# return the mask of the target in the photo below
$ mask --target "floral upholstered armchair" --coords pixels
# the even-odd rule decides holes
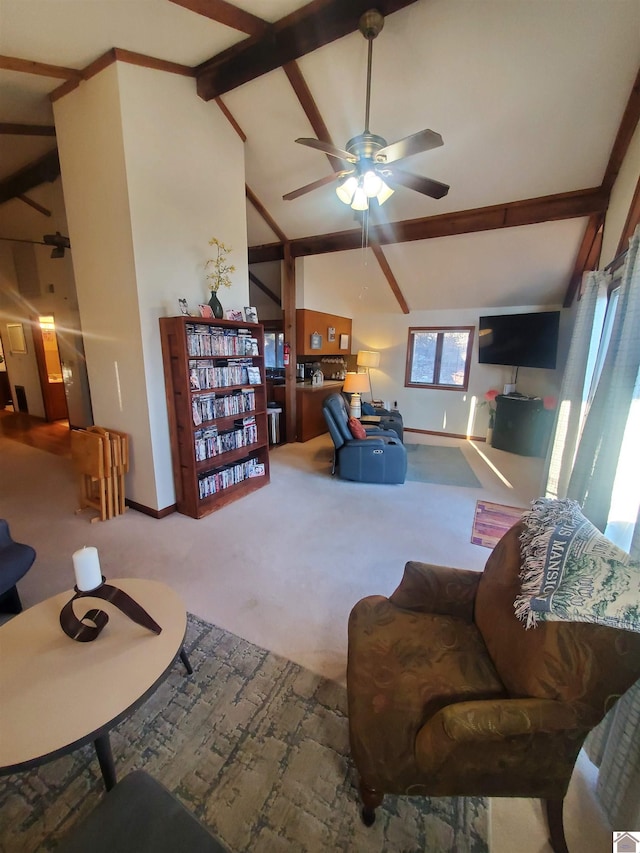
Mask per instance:
[[[562,822],[562,806],[576,758],[587,734],[640,675],[640,633],[585,622],[545,621],[528,630],[513,610],[520,586],[522,521],[503,536],[489,558],[483,573],[408,562],[400,585],[390,597],[371,596],[357,603],[350,616],[347,679],[351,752],[359,774],[363,821],[370,826],[384,795],[534,797],[546,800],[552,848],[558,853],[567,851]]]

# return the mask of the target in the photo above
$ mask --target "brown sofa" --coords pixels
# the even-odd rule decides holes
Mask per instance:
[[[489,558],[483,573],[408,562],[400,585],[390,597],[370,596],[357,603],[350,616],[347,678],[351,750],[360,778],[364,823],[371,824],[384,795],[537,797],[546,800],[553,849],[558,853],[566,849],[562,825],[562,805],[576,758],[587,734],[640,675],[640,634],[586,623],[548,622],[530,631],[515,617],[513,603],[519,589],[520,551],[520,523],[503,536]]]

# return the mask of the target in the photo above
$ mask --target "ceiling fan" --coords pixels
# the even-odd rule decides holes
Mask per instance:
[[[65,254],[65,249],[70,249],[70,239],[62,234],[58,231],[54,234],[44,234],[42,241],[33,240],[18,238],[0,237],[1,240],[5,240],[11,242],[19,242],[37,245],[48,245],[53,247],[50,258],[63,258]]]
[[[373,41],[383,29],[384,17],[377,9],[370,9],[362,15],[359,22],[359,30],[368,41],[368,57],[364,132],[348,141],[344,150],[316,138],[297,138],[297,143],[316,149],[347,164],[345,168],[328,177],[317,180],[283,196],[283,200],[291,200],[336,180],[342,181],[336,189],[337,197],[357,211],[369,210],[370,201],[375,198],[380,206],[393,194],[395,187],[401,185],[436,199],[444,197],[449,190],[449,186],[441,182],[411,173],[392,165],[407,157],[443,145],[443,140],[439,133],[426,129],[389,144],[380,136],[370,132],[369,125]]]

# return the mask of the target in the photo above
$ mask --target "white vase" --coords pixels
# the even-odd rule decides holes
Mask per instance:
[[[487,444],[491,445],[492,441],[493,431],[493,427],[488,427],[487,429],[486,436],[486,440]]]

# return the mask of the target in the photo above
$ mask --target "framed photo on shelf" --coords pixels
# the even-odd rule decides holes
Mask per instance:
[[[335,342],[336,338],[336,331],[335,327],[328,327],[328,331],[327,338],[328,342]]]
[[[348,350],[349,348],[349,335],[345,334],[341,334],[340,337],[340,350]]]
[[[179,298],[178,303],[181,315],[190,316],[187,300],[183,298]]]
[[[310,348],[313,350],[320,350],[322,347],[322,337],[319,333],[315,332],[310,336]]]
[[[213,319],[214,317],[212,309],[208,304],[200,304],[198,305],[200,316],[203,318],[209,318]]]
[[[250,306],[244,308],[244,318],[245,322],[250,323],[258,323],[258,313],[256,308]]]
[[[243,322],[244,319],[242,311],[238,309],[227,309],[225,312],[225,316],[227,320],[239,322]]]

